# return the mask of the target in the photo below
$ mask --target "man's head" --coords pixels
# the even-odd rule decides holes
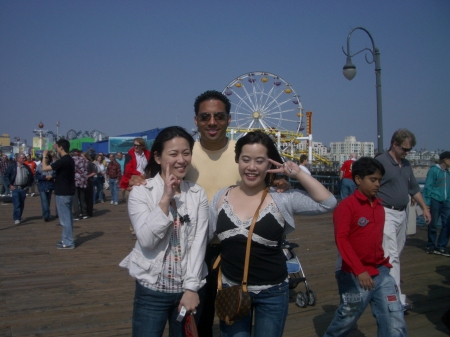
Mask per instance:
[[[231,121],[230,111],[231,107],[231,104],[227,97],[218,91],[211,90],[205,92],[197,97],[194,104],[195,112],[195,116],[194,121],[201,135],[200,139],[202,146],[209,150],[218,150],[224,147],[227,143],[226,130]]]
[[[391,139],[390,151],[395,157],[398,160],[405,158],[406,156],[416,144],[416,139],[413,133],[406,129],[398,129],[393,135]]]
[[[114,154],[110,154],[109,157],[109,158],[111,162],[115,162],[115,158],[116,159]]]
[[[356,160],[357,158],[357,154],[354,152],[350,154],[350,159],[352,160]]]
[[[17,163],[19,163],[21,165],[25,162],[27,157],[26,156],[25,154],[18,154],[17,159]]]
[[[56,143],[56,151],[57,151],[59,155],[64,155],[68,153],[69,152],[70,144],[68,140],[64,139],[59,139]]]
[[[300,164],[303,165],[307,165],[308,161],[308,156],[304,154],[303,153],[300,157]]]
[[[75,149],[72,149],[72,152],[74,156],[80,156],[81,153],[80,150],[79,151],[76,147]]]
[[[145,148],[146,148],[146,144],[144,139],[142,138],[135,138],[133,144],[135,152],[141,155]]]
[[[3,161],[7,161],[7,156],[6,155],[2,155],[2,159]]]
[[[439,160],[439,164],[441,164],[441,166],[445,166],[445,168],[449,168],[450,166],[450,151],[445,151],[440,154]]]
[[[355,161],[352,165],[352,177],[359,191],[369,198],[373,198],[378,192],[380,186],[380,182],[385,172],[383,165],[374,158],[366,157],[361,157],[360,159]]]
[[[118,153],[117,151],[116,158],[119,160],[121,160],[123,156],[123,153],[119,151]]]

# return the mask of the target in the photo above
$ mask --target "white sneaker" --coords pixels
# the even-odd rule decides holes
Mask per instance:
[[[115,202],[114,205],[118,205],[118,202]]]
[[[35,195],[35,193],[31,193],[30,197],[34,197]]]
[[[22,222],[19,220],[15,220],[14,223],[16,225],[20,224]]]
[[[113,206],[114,202],[113,201],[110,202]]]

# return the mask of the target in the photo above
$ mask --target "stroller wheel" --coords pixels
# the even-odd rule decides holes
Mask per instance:
[[[302,308],[308,307],[307,306],[307,299],[305,295],[301,292],[300,291],[297,295],[296,300],[296,305]]]
[[[316,293],[312,290],[308,290],[306,293],[306,295],[308,302],[307,304],[310,306],[314,306],[316,303],[317,297]]]

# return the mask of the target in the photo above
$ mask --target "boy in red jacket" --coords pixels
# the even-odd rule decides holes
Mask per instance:
[[[333,216],[336,245],[342,257],[342,267],[336,274],[340,296],[340,305],[336,311],[334,318],[324,336],[345,336],[350,332],[370,302],[373,314],[377,318],[378,330],[378,336],[407,336],[403,310],[395,280],[389,273],[390,268],[389,257],[385,257],[382,245],[384,221],[385,217],[384,208],[376,197],[382,177],[385,172],[384,167],[376,159],[363,157],[353,163],[352,170],[352,176],[357,188],[353,194],[342,201],[335,210]]]

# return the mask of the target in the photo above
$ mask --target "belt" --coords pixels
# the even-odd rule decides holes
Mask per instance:
[[[389,206],[383,205],[383,207],[394,210],[399,211],[403,211],[407,208],[405,207],[399,207]]]
[[[14,185],[15,188],[19,189],[23,189],[27,186],[23,185]]]

